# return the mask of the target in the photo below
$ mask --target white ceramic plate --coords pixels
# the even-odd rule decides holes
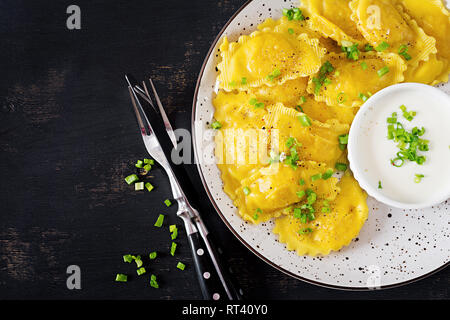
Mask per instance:
[[[254,0],[246,3],[229,21],[214,42],[206,58],[199,76],[193,104],[192,126],[195,154],[200,175],[210,199],[224,222],[240,241],[259,257],[276,268],[296,278],[315,284],[339,289],[360,290],[393,287],[423,278],[447,266],[450,260],[450,201],[428,209],[406,210],[398,209],[384,205],[369,196],[368,203],[370,210],[368,219],[357,238],[348,246],[339,251],[324,257],[297,256],[295,252],[288,251],[272,232],[273,222],[268,222],[255,226],[242,220],[232,202],[222,189],[223,184],[215,160],[211,134],[206,134],[214,112],[212,102],[217,73],[216,68],[218,57],[218,45],[223,35],[227,35],[231,41],[236,41],[241,34],[248,34],[254,30],[258,24],[268,17],[277,18],[282,17],[281,8],[297,6],[298,1],[270,0]],[[450,87],[448,83],[439,87],[449,93]]]

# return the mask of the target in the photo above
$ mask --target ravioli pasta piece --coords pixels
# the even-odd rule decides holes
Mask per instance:
[[[352,11],[351,19],[356,23],[358,28],[365,38],[374,48],[384,42],[389,43],[389,48],[385,51],[390,52],[397,53],[403,44],[408,46],[408,53],[412,58],[407,62],[409,66],[416,66],[419,62],[428,60],[429,55],[437,52],[435,44],[436,40],[426,34],[423,29],[418,26],[417,22],[399,10],[395,5],[395,1],[389,0],[351,0],[350,7]]]
[[[264,102],[267,105],[275,104],[278,102],[283,103],[284,105],[293,107],[300,104],[301,97],[307,95],[306,89],[308,82],[309,77],[301,77],[293,80],[289,80],[282,84],[271,87],[265,85],[255,88],[249,88],[248,92],[256,97],[258,101]]]
[[[235,89],[241,90],[245,90],[251,87],[258,87],[264,85],[273,86],[300,77],[304,77],[314,73],[320,68],[321,59],[327,50],[320,46],[318,40],[309,38],[305,33],[299,35],[277,32],[270,28],[266,28],[262,30],[253,32],[250,36],[245,35],[240,37],[238,42],[229,43],[227,37],[224,38],[220,48],[222,60],[217,67],[220,72],[218,76],[219,87],[227,91],[231,91]]]
[[[351,125],[352,122],[356,114],[359,109],[358,107],[351,108],[347,107],[335,106],[329,106],[323,102],[319,102],[315,100],[313,95],[308,95],[305,102],[301,104],[301,110],[313,119],[320,121],[325,123],[331,120],[335,119],[341,123]]]
[[[266,28],[273,28],[276,32],[283,33],[291,33],[297,35],[305,33],[311,38],[318,39],[321,46],[327,49],[328,52],[341,52],[341,49],[333,39],[329,38],[323,36],[322,33],[316,30],[312,27],[310,19],[306,19],[301,21],[293,20],[288,20],[284,15],[282,18],[275,20],[271,18],[266,19],[265,21],[257,26],[258,30],[262,30]]]
[[[406,69],[406,65],[403,59],[397,54],[376,52],[360,53],[360,58],[356,61],[347,59],[346,53],[337,54],[331,53],[324,58],[334,66],[334,72],[327,77],[332,81],[327,85],[322,86],[315,98],[317,101],[324,102],[330,106],[353,107],[358,107],[362,105],[361,94],[368,96],[390,85],[400,82],[404,80],[403,74]],[[309,81],[307,91],[313,95],[315,92],[315,84],[312,76]],[[386,67],[390,71],[380,77],[378,71]],[[361,64],[365,64],[366,68],[362,68]]]
[[[214,118],[221,123],[222,127],[217,133],[215,137],[215,149],[216,161],[222,175],[222,180],[224,183],[224,191],[229,195],[231,199],[235,199],[235,191],[240,185],[240,181],[262,166],[268,164],[267,151],[263,148],[270,143],[270,136],[265,130],[258,130],[265,126],[263,118],[268,112],[263,108],[256,108],[250,104],[251,96],[244,92],[234,93],[226,93],[221,90],[213,101],[215,108]],[[256,140],[256,144],[251,142]]]
[[[312,28],[322,33],[323,36],[331,38],[335,40],[341,45],[343,40],[361,44],[365,42],[364,38],[358,30],[354,21],[352,21],[350,17],[352,13],[349,7],[349,0],[310,0],[308,1],[302,1],[303,7],[309,14]]]
[[[325,213],[321,212],[319,205],[321,201],[317,201],[315,216],[315,220],[305,223],[301,223],[300,219],[296,218],[292,215],[282,216],[275,219],[275,225],[273,232],[279,235],[279,241],[286,244],[287,250],[295,250],[298,255],[308,255],[313,256],[322,255],[326,255],[333,251],[337,251],[346,246],[358,235],[368,216],[368,208],[366,203],[367,195],[360,187],[355,179],[349,175],[345,175],[337,185],[341,190],[334,201],[330,203],[330,213]],[[310,233],[306,233],[300,234],[299,231],[310,227]]]
[[[303,199],[307,199],[305,194],[301,199],[296,193],[310,189],[317,193],[317,197],[333,200],[339,192],[339,188],[336,185],[339,179],[332,177],[326,180],[322,179],[312,181],[311,176],[324,173],[331,168],[322,163],[318,163],[311,161],[301,161],[296,169],[294,169],[288,165],[280,163],[271,165],[260,169],[247,179],[242,180],[241,186],[236,192],[237,197],[235,203],[244,219],[256,223],[266,221],[283,213],[283,209],[292,204],[300,202]],[[301,178],[306,182],[302,185],[298,184]],[[244,192],[245,187],[248,193]]]
[[[311,126],[304,126],[298,118],[305,115],[305,114],[284,106],[280,103],[267,108],[268,112],[265,122],[270,129],[277,129],[278,140],[271,139],[271,149],[287,153],[290,148],[286,144],[287,139],[294,138],[301,146],[298,147],[298,154],[301,160],[311,160],[327,164],[333,166],[342,153],[342,151],[339,147],[338,136],[348,132],[349,128],[348,124],[342,124],[335,120],[331,120],[325,123],[310,119]]]
[[[426,34],[436,39],[436,43],[437,53],[430,55],[429,61],[421,61],[416,68],[408,68],[405,74],[405,82],[420,82],[433,85],[442,82],[447,82],[450,71],[450,16],[449,12],[441,0],[399,0],[400,6],[399,10],[404,10],[407,15],[416,21],[419,26],[424,30]]]

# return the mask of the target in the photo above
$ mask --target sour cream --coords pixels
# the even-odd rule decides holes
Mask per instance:
[[[450,197],[450,97],[442,91],[433,87],[416,83],[405,83],[391,86],[378,92],[367,100],[358,112],[353,122],[350,130],[348,148],[350,167],[362,188],[366,190],[368,194],[380,201],[392,206],[402,208],[425,208],[444,201]],[[391,164],[391,159],[395,158],[398,151],[397,143],[387,138],[387,118],[391,116],[393,112],[397,112],[397,121],[401,123],[409,133],[413,127],[425,128],[425,134],[419,138],[429,140],[429,152],[417,151],[418,155],[425,155],[426,161],[421,165],[406,159],[402,167],[396,167]],[[400,109],[400,105],[405,105],[408,111],[415,111],[416,115],[411,122],[404,118]],[[415,174],[425,175],[419,183],[415,182]]]

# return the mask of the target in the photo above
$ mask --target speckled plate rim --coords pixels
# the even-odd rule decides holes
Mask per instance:
[[[194,158],[201,181],[210,201],[222,220],[235,237],[254,254],[269,265],[282,272],[294,278],[302,281],[308,283],[322,287],[333,289],[348,291],[373,291],[373,289],[364,287],[353,287],[333,285],[305,278],[291,272],[278,265],[265,257],[256,250],[240,236],[240,234],[233,228],[219,208],[210,190],[205,178],[200,164],[196,142],[195,118],[199,90],[202,78],[208,61],[218,42],[227,28],[240,12],[248,6],[253,0],[248,0],[234,13],[220,31],[212,43],[208,51],[204,60],[197,79],[194,93],[191,117],[191,121],[192,143],[194,151]],[[377,290],[394,288],[406,285],[426,278],[444,269],[450,265],[450,261],[438,268],[427,273],[412,279],[394,284],[384,285],[377,288]]]

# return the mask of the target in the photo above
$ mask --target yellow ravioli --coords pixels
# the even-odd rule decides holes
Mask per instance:
[[[398,54],[375,52],[360,53],[360,58],[356,61],[348,59],[345,53],[339,54],[330,53],[325,59],[331,63],[335,70],[327,78],[331,80],[330,84],[322,86],[315,98],[317,101],[324,102],[330,106],[353,107],[358,107],[362,105],[363,101],[360,96],[360,94],[368,96],[390,85],[400,82],[404,80],[403,74],[406,69],[406,64]],[[316,86],[313,80],[317,75],[310,77],[307,89],[309,93],[314,94]],[[388,68],[389,72],[379,77],[378,71],[386,67]],[[364,69],[362,64],[365,64]]]
[[[321,255],[327,255],[332,251],[336,251],[347,245],[358,235],[368,216],[368,207],[366,203],[367,194],[360,188],[356,180],[351,175],[345,175],[337,185],[341,190],[334,201],[330,203],[330,213],[322,213],[320,201],[316,202],[315,219],[306,223],[301,223],[300,219],[296,218],[292,215],[282,216],[275,219],[275,225],[273,232],[279,235],[279,241],[286,244],[287,250],[295,250],[298,255],[308,255],[312,256]],[[311,232],[300,234],[299,230],[310,230]]]
[[[352,12],[349,6],[349,0],[310,0],[308,1],[302,1],[306,10],[309,14],[312,27],[323,35],[323,36],[331,38],[335,40],[341,45],[343,40],[361,44],[366,41],[358,30],[354,21],[352,21],[350,17]]]
[[[222,60],[217,67],[220,72],[218,78],[220,88],[229,91],[236,89],[240,90],[244,90],[251,87],[258,87],[262,85],[272,86],[283,83],[289,80],[307,76],[316,72],[320,67],[321,59],[327,50],[320,46],[318,40],[309,38],[305,33],[298,35],[285,32],[281,33],[269,28],[262,29],[264,30],[254,32],[249,36],[244,35],[239,38],[238,42],[229,43],[227,37],[224,37],[223,42],[220,47]]]
[[[242,180],[241,186],[236,192],[237,197],[235,203],[238,208],[240,213],[245,219],[254,223],[264,222],[273,217],[279,216],[286,207],[305,199],[306,195],[301,198],[296,193],[310,189],[317,193],[317,197],[333,200],[340,191],[336,185],[338,180],[333,177],[326,179],[311,180],[311,176],[324,173],[331,168],[323,164],[310,161],[303,161],[298,163],[298,166],[294,169],[289,165],[278,163],[260,169],[247,179]],[[305,183],[300,186],[299,179],[303,179]],[[245,188],[247,191],[247,196],[245,193]]]
[[[408,45],[408,53],[412,58],[407,62],[409,66],[416,66],[419,62],[428,60],[429,55],[437,52],[435,44],[436,40],[426,34],[423,29],[418,26],[416,21],[396,8],[395,1],[389,0],[352,0],[349,5],[353,12],[351,18],[356,23],[359,30],[370,44],[375,48],[384,42],[388,43],[389,47],[386,52],[398,53],[399,49],[404,45]]]
[[[302,145],[298,148],[298,153],[301,160],[310,160],[334,166],[335,162],[341,155],[342,151],[339,147],[339,135],[348,133],[349,127],[347,124],[342,124],[335,120],[331,120],[325,123],[310,119],[311,126],[304,126],[298,118],[306,115],[291,108],[288,108],[279,103],[273,106],[267,107],[268,111],[266,123],[270,130],[277,129],[277,134],[272,136],[277,136],[279,140],[271,139],[271,148],[285,153],[289,152],[290,147],[286,146],[286,142],[290,137],[295,138],[297,142]]]
[[[424,30],[426,34],[436,39],[436,43],[437,53],[430,55],[429,61],[421,61],[417,67],[408,69],[405,74],[405,82],[420,82],[433,85],[442,82],[447,82],[450,71],[450,15],[448,11],[441,0],[398,0],[401,5],[400,10],[404,10],[406,14],[416,21],[419,26]]]

